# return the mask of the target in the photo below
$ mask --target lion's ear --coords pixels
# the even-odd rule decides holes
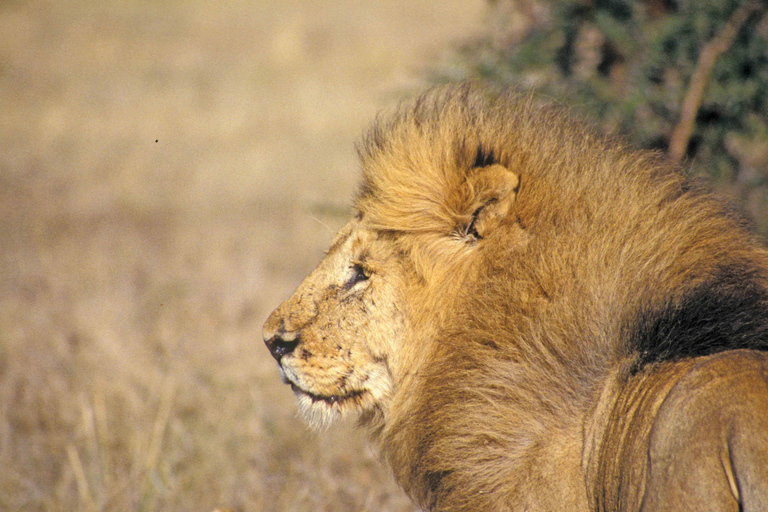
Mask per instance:
[[[498,226],[507,215],[514,203],[519,183],[518,175],[499,163],[488,166],[476,168],[472,170],[467,182],[471,196],[470,200],[471,208],[471,219],[462,230],[465,237],[473,239],[483,239]]]

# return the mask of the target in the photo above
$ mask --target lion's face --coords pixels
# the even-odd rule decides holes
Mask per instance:
[[[278,363],[282,378],[295,392],[302,415],[314,427],[323,427],[347,412],[374,413],[386,406],[393,390],[393,365],[397,364],[393,357],[402,339],[405,325],[400,278],[402,274],[401,260],[379,233],[367,228],[362,220],[356,219],[348,223],[335,238],[327,255],[318,266],[301,284],[294,294],[271,314],[264,326],[265,343]]]
[[[377,214],[393,205],[377,198],[358,201],[358,215],[340,231],[323,261],[301,284],[294,294],[271,314],[264,326],[265,343],[278,363],[283,380],[291,386],[297,397],[302,415],[314,427],[324,427],[343,414],[354,412],[369,420],[377,418],[386,421],[387,410],[402,379],[416,374],[419,362],[431,348],[431,337],[456,293],[466,271],[474,266],[475,258],[481,253],[513,202],[518,181],[517,175],[498,164],[476,168],[469,172],[458,197],[449,210],[438,215],[423,209],[412,213],[400,207],[396,219],[411,217],[417,220],[405,228],[383,224]]]

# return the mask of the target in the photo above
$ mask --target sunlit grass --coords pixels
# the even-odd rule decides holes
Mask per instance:
[[[332,173],[352,172],[353,150],[348,141],[342,153],[335,141],[341,132],[349,141],[359,129],[342,111],[314,116],[318,124],[338,118],[340,126],[295,127],[296,111],[254,91],[269,86],[282,95],[291,78],[258,37],[271,22],[257,14],[273,9],[273,3],[120,0],[100,1],[0,3],[0,215],[0,501],[2,511],[209,511],[219,507],[237,511],[398,511],[415,510],[359,435],[348,425],[316,436],[298,420],[291,391],[283,385],[261,338],[262,321],[317,261],[339,221],[334,213],[344,209],[355,182],[342,183]]]

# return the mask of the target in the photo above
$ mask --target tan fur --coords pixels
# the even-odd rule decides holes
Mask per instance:
[[[324,426],[346,412],[360,415],[404,489],[427,510],[768,510],[768,334],[768,256],[733,213],[654,154],[631,151],[594,133],[559,110],[510,93],[464,85],[437,88],[377,122],[359,147],[364,179],[355,204],[357,215],[337,237],[324,261],[266,321],[264,335],[285,380],[294,387],[302,413],[314,426]]]

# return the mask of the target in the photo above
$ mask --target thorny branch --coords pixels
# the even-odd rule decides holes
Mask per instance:
[[[669,154],[670,159],[675,162],[681,161],[686,152],[689,141],[693,133],[696,119],[711,72],[717,59],[730,48],[741,28],[751,15],[760,8],[761,1],[757,0],[750,0],[737,7],[721,32],[705,45],[701,52],[695,69],[693,73],[681,107],[680,117],[670,137]]]

